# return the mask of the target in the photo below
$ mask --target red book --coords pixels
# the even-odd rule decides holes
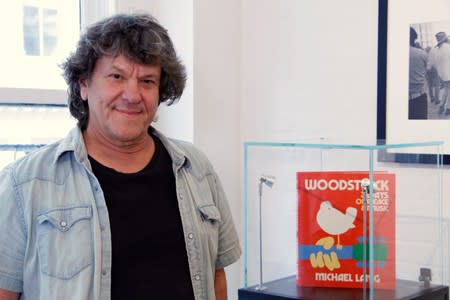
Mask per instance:
[[[297,172],[298,205],[298,228],[297,232],[298,246],[298,265],[297,286],[323,287],[362,288],[365,282],[369,282],[369,208],[367,204],[366,221],[366,235],[367,241],[364,240],[364,197],[361,185],[362,180],[369,177],[368,172]],[[373,214],[374,234],[373,247],[374,265],[373,273],[374,287],[384,289],[395,289],[395,174],[377,171],[374,175],[373,196]],[[363,274],[363,262],[366,258],[366,275]],[[368,193],[366,199],[370,201]]]

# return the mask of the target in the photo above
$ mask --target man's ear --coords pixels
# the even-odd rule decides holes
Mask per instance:
[[[80,94],[81,98],[86,101],[88,98],[88,80],[86,79],[79,79]]]

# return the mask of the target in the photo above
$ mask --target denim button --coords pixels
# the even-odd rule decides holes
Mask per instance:
[[[194,237],[193,233],[189,233],[188,236],[189,239],[193,239]]]
[[[60,221],[60,226],[64,228],[68,225],[67,224],[65,221]]]
[[[196,281],[200,280],[200,276],[201,275],[197,274],[194,276],[195,280],[198,280]]]

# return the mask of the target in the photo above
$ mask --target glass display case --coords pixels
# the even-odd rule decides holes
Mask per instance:
[[[244,204],[243,269],[244,287],[238,290],[239,300],[258,299],[360,299],[428,299],[428,294],[437,299],[448,299],[449,245],[449,207],[443,200],[443,176],[446,171],[442,163],[442,141],[395,144],[358,145],[322,142],[315,143],[245,142],[244,147]]]

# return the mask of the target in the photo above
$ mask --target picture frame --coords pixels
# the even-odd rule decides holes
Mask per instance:
[[[410,51],[410,28],[420,29],[417,41],[423,45],[433,46],[435,42],[435,33],[439,30],[445,31],[450,35],[450,3],[445,0],[379,0],[378,31],[377,126],[377,144],[394,144],[437,141],[443,142],[441,156],[429,147],[421,149],[414,153],[409,153],[400,149],[395,153],[390,152],[379,155],[379,161],[388,161],[414,163],[436,163],[439,156],[444,164],[450,164],[450,116],[437,113],[438,109],[436,105],[428,101],[427,108],[428,113],[426,118],[420,119],[411,118],[409,110],[411,93],[409,85]],[[450,98],[447,106],[450,108]],[[430,29],[427,31],[421,29],[423,28]]]

